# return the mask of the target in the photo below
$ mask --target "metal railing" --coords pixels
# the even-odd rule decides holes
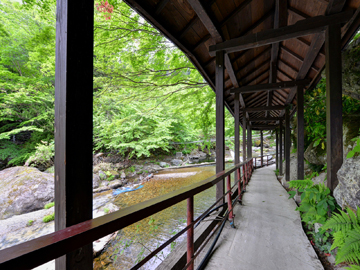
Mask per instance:
[[[254,160],[254,167],[257,168],[256,165],[256,161],[257,159],[261,159],[261,163],[260,167],[267,166],[269,165],[269,156],[271,157],[274,155],[264,155],[262,156],[255,157],[253,158]],[[266,164],[267,165],[263,164],[264,159],[263,161],[263,158],[266,157]]]
[[[232,190],[235,186],[238,194],[234,201],[241,201],[241,197],[252,174],[253,168],[253,158],[236,165],[202,181],[169,193],[97,218],[86,221],[41,237],[10,247],[0,251],[0,269],[27,269],[36,267],[59,257],[93,242],[107,235],[130,225],[165,209],[186,199],[187,201],[187,226],[174,236],[167,241],[132,268],[133,269],[138,269],[168,245],[181,235],[187,232],[187,263],[184,269],[193,269],[194,265],[194,260],[212,236],[209,236],[199,249],[195,255],[194,250],[194,226],[200,221],[220,202],[227,196],[228,209],[224,219],[228,218],[233,223],[233,207],[234,203],[231,198]],[[226,178],[227,192],[220,198],[207,210],[204,213],[194,220],[194,210],[193,199],[195,195],[212,187]],[[231,188],[231,173],[236,171],[238,179]]]

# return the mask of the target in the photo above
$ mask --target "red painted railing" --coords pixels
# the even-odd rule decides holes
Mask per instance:
[[[187,226],[177,234],[168,240],[158,248],[150,253],[146,258],[131,269],[138,269],[159,252],[185,232],[187,232],[187,238],[188,242],[187,249],[187,263],[184,269],[193,269],[194,260],[209,240],[216,230],[207,239],[198,250],[196,254],[194,252],[194,225],[209,213],[211,209],[224,199],[227,195],[228,205],[228,211],[224,218],[228,217],[231,222],[233,221],[233,204],[231,199],[232,189],[236,187],[238,194],[237,198],[241,203],[241,196],[244,191],[253,171],[253,158],[238,164],[198,183],[193,184],[172,192],[100,217],[80,223],[62,230],[34,239],[0,251],[0,269],[30,269],[36,267],[70,252],[90,243],[98,239],[132,224],[165,209],[186,199],[187,201]],[[200,216],[194,220],[193,201],[193,196],[213,186],[217,183],[227,177],[227,192],[220,198],[207,210]],[[230,174],[236,171],[237,175],[237,180],[232,188],[230,185]],[[241,169],[242,167],[243,173],[241,178]]]

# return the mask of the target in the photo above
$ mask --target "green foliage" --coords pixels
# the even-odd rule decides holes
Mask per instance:
[[[336,265],[342,262],[346,262],[360,264],[360,208],[357,207],[356,215],[350,208],[346,208],[346,212],[340,210],[340,213],[333,213],[332,217],[326,222],[323,229],[332,229],[334,232],[334,242],[331,248],[332,249],[338,248],[336,259]]]
[[[34,220],[29,220],[27,223],[27,225],[28,227],[33,225]]]
[[[352,141],[356,141],[356,144],[352,150],[347,154],[347,158],[352,158],[356,153],[360,153],[360,137],[356,138],[353,138]]]
[[[55,151],[54,141],[50,142],[51,143],[41,141],[35,148],[35,151],[31,153],[25,164],[27,166],[32,165],[30,166],[35,166],[41,164],[46,165],[46,167],[49,167],[53,165],[53,162]]]
[[[54,206],[55,204],[55,202],[53,202],[46,204],[44,207],[44,209],[48,209]]]
[[[110,212],[109,208],[103,208],[104,213],[108,214]]]
[[[310,180],[313,175],[309,179],[303,180],[294,180],[289,182],[289,186],[298,190],[301,194],[301,201],[300,206],[295,209],[300,212],[302,221],[311,226],[316,223],[324,224],[328,217],[328,211],[334,211],[336,202],[334,198],[330,194],[330,189],[328,188],[322,183],[314,185],[314,183]],[[294,197],[296,191],[289,191],[290,198]]]
[[[316,234],[314,231],[310,231],[307,233],[313,235],[314,243],[320,250],[321,251],[325,253],[332,253],[331,249],[331,245],[332,246],[330,241],[332,236],[331,237],[331,232],[320,230]]]
[[[46,223],[47,223],[55,219],[55,213],[48,215],[43,218],[43,222]]]
[[[275,169],[274,171],[276,176],[280,175],[279,174],[279,169]]]

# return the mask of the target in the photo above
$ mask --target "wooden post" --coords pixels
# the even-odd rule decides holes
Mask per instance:
[[[189,228],[187,232],[187,263],[188,263],[193,259],[194,253],[194,228],[193,226]],[[194,197],[192,196],[187,199],[187,226],[189,226],[194,220]],[[194,268],[194,262],[192,262],[187,269],[189,270],[193,270]]]
[[[280,121],[279,129],[280,131],[280,135],[279,133],[280,137],[279,142],[280,152],[279,169],[279,175],[283,175],[283,132],[282,121]]]
[[[93,198],[92,179],[92,165],[93,161],[92,150],[93,124],[92,120],[93,110],[93,49],[94,1],[82,0],[75,1],[57,0],[56,52],[55,103],[55,230],[57,231],[84,221],[92,219],[92,202]],[[56,270],[71,269],[93,269],[93,256],[92,243],[56,259]]]
[[[216,86],[216,173],[222,172],[225,168],[225,155],[224,120],[224,61],[224,52],[220,51],[216,53]],[[225,187],[225,181],[223,180],[216,184],[216,200],[222,197],[224,193]],[[218,203],[221,204],[225,202],[224,198]]]
[[[291,145],[290,132],[291,132],[290,127],[290,122],[289,107],[286,108],[285,117],[285,162],[286,160],[285,167],[285,172],[286,176],[285,180],[288,181],[290,181],[290,149]]]
[[[242,141],[243,145],[243,162],[245,162],[247,158],[246,137],[247,126],[246,119],[246,114],[247,113],[243,112],[243,143]]]
[[[239,94],[235,94],[234,106],[235,122],[235,130],[234,134],[235,138],[235,143],[234,148],[235,154],[234,165],[240,163],[240,156],[239,158],[240,150],[240,128],[239,130],[240,124],[240,105]],[[235,181],[239,180],[238,179],[237,174],[235,174]]]
[[[326,52],[326,123],[327,145],[326,149],[327,151],[327,185],[332,192],[338,184],[337,173],[343,162],[343,135],[342,126],[343,122],[342,117],[342,72],[341,49],[341,25],[332,25],[327,27],[326,34],[325,50]]]
[[[249,122],[247,125],[247,157],[250,158],[252,157],[252,134]]]
[[[279,170],[279,134],[277,128],[276,131],[276,170]]]
[[[304,180],[304,94],[303,87],[298,85],[297,90],[297,179],[300,180]]]
[[[261,137],[260,141],[261,145],[261,168],[263,165],[263,132],[261,129],[260,133],[260,137]]]

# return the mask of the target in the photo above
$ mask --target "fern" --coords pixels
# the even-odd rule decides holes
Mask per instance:
[[[308,187],[310,187],[314,185],[313,181],[311,179],[308,179],[304,180],[293,180],[289,182],[289,187],[291,188],[300,189],[304,189]]]
[[[345,269],[350,270],[360,270],[360,266],[356,265],[352,265],[352,266],[349,267],[351,268],[345,267]]]
[[[331,249],[338,248],[336,259],[336,264],[344,262],[360,264],[360,210],[358,206],[357,208],[356,215],[353,210],[349,208],[346,209],[346,212],[340,210],[340,213],[334,213],[330,219],[323,226],[322,230],[331,229],[335,231],[334,236],[334,241]],[[352,266],[351,270],[352,269],[359,269],[358,266]]]

